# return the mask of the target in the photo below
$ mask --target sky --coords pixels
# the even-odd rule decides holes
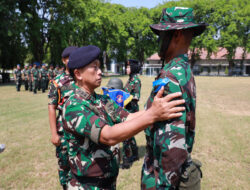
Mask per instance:
[[[111,3],[121,4],[127,7],[134,7],[138,8],[143,6],[144,7],[148,8],[152,8],[156,6],[160,3],[162,4],[162,3],[166,1],[167,0],[110,0]]]

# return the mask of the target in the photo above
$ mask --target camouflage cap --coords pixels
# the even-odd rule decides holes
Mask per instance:
[[[192,8],[182,7],[173,7],[169,8],[165,8],[162,10],[162,14],[161,19],[159,24],[153,24],[149,26],[156,35],[160,35],[160,32],[168,31],[173,30],[180,30],[184,29],[193,28],[194,30],[194,37],[199,35],[202,34],[208,25],[209,24],[203,23],[196,23],[195,18],[194,20],[193,10]]]

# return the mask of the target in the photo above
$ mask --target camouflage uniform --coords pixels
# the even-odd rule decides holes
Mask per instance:
[[[28,69],[28,74],[29,80],[28,81],[29,91],[32,91],[32,81],[31,74],[32,68],[30,69]]]
[[[59,175],[59,179],[62,186],[66,185],[70,178],[69,173],[69,169],[67,147],[67,142],[64,137],[63,132],[62,113],[62,109],[64,102],[70,95],[73,91],[74,87],[75,89],[74,81],[71,76],[65,73],[61,74],[63,75],[58,75],[55,79],[50,82],[48,98],[49,98],[49,105],[53,105],[57,106],[57,110],[59,110],[56,123],[58,135],[61,137],[61,145],[56,147],[56,156],[58,159],[58,163],[59,167],[58,171]]]
[[[189,163],[188,156],[191,153],[193,145],[195,133],[195,115],[196,93],[194,78],[189,64],[187,54],[184,55],[180,55],[171,60],[161,71],[159,75],[155,80],[167,78],[170,80],[167,85],[164,86],[164,96],[171,93],[180,92],[182,93],[182,97],[185,101],[185,111],[182,111],[183,115],[179,118],[167,121],[153,123],[155,124],[145,130],[147,142],[145,159],[142,171],[142,189],[152,190],[155,189],[173,189],[178,186],[181,169],[184,163]],[[146,104],[146,110],[151,107],[155,94],[156,86],[152,91],[150,96]]]
[[[31,73],[33,76],[32,86],[34,94],[35,93],[37,93],[38,83],[40,81],[38,81],[40,77],[39,74],[39,70],[38,69],[33,67],[31,70]]]
[[[91,95],[87,94],[82,88],[78,88],[74,94],[65,102],[63,110],[63,119],[65,131],[65,137],[69,143],[68,151],[71,171],[72,179],[68,185],[69,188],[94,190],[105,189],[116,189],[116,179],[119,171],[119,167],[116,155],[118,150],[111,150],[111,147],[100,143],[99,140],[101,129],[106,125],[112,126],[117,123],[125,121],[129,113],[119,106],[112,100],[108,96],[95,94]]]
[[[40,91],[41,89],[41,80],[40,73],[41,75],[41,70],[40,65],[37,69],[39,73],[38,82],[37,90]]]
[[[16,78],[16,82],[15,80],[16,84],[16,87],[17,91],[20,91],[22,80],[22,74],[21,69],[15,69],[14,74]]]
[[[59,75],[60,72],[59,69],[55,68],[54,71],[54,76],[55,78],[58,74]]]
[[[22,71],[22,72],[24,79],[24,83],[25,89],[27,92],[28,88],[28,81],[29,83],[28,78],[28,74],[29,70],[24,68]]]
[[[139,111],[139,107],[138,102],[140,98],[141,82],[138,76],[138,75],[134,74],[133,77],[129,79],[124,88],[124,92],[125,91],[129,93],[133,96],[133,100],[125,107],[130,113],[134,113]],[[138,159],[138,148],[136,142],[135,137],[131,137],[133,138],[128,139],[123,142],[123,150],[122,152],[123,160],[125,159],[126,160],[133,161],[134,159]]]
[[[45,92],[46,88],[47,78],[47,73],[46,69],[42,68],[41,68],[40,72],[41,76],[41,84],[42,92]]]
[[[54,70],[50,69],[48,70],[49,80],[52,80],[54,77]]]

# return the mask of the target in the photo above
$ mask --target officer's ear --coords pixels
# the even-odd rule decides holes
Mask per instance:
[[[73,73],[74,71],[74,76],[76,80],[82,80],[82,76],[80,70],[78,69],[74,69]]]

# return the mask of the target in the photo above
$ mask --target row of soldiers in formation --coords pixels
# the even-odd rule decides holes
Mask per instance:
[[[20,91],[22,84],[23,84],[26,91],[30,90],[29,91],[34,93],[35,94],[42,89],[43,94],[48,88],[49,82],[49,81],[53,79],[56,76],[63,73],[65,69],[62,67],[56,66],[54,70],[54,65],[50,65],[49,70],[46,64],[42,64],[42,66],[40,69],[40,64],[36,62],[32,65],[29,65],[29,67],[26,63],[24,67],[22,70],[20,65],[18,64],[16,68],[13,73],[14,74],[14,78],[16,85],[16,91]]]

